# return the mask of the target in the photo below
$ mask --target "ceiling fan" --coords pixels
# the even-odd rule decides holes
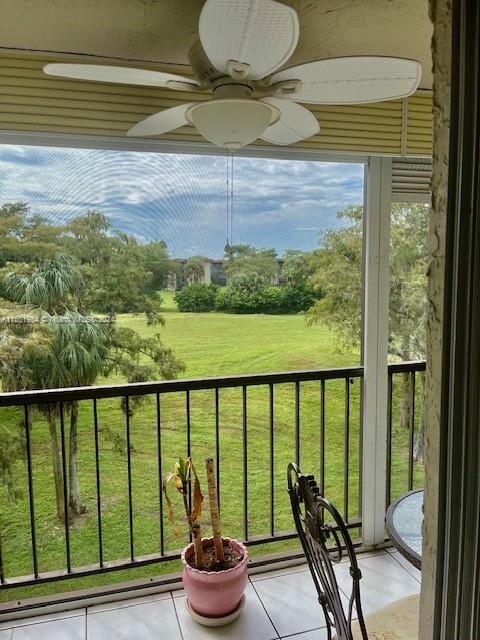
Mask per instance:
[[[405,97],[415,92],[421,79],[421,64],[414,60],[393,57],[369,56],[341,57],[310,62],[278,71],[292,55],[298,43],[299,25],[297,13],[290,7],[275,0],[206,0],[200,15],[199,26],[199,40],[189,49],[188,56],[195,78],[150,70],[106,65],[55,63],[45,65],[44,72],[50,75],[76,79],[170,88],[179,91],[212,92],[210,99],[182,104],[154,114],[137,123],[127,132],[127,136],[156,136],[192,123],[201,135],[214,144],[233,150],[251,143],[258,138],[279,145],[288,145],[319,133],[319,124],[313,113],[298,103],[342,105],[368,103]]]

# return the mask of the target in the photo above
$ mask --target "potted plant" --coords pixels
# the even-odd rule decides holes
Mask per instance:
[[[245,601],[244,592],[248,580],[247,573],[248,551],[242,543],[234,539],[222,537],[215,478],[213,458],[208,458],[205,464],[213,537],[202,538],[200,519],[202,512],[203,497],[199,479],[191,458],[184,459],[180,458],[175,464],[173,472],[168,474],[163,482],[163,488],[168,508],[168,517],[173,526],[174,532],[178,535],[178,529],[175,522],[172,503],[168,494],[168,487],[172,482],[181,496],[192,541],[182,552],[183,573],[182,578],[187,598],[187,608],[194,619],[202,624],[209,626],[220,626],[232,622],[239,614]],[[192,495],[191,502],[188,495]]]

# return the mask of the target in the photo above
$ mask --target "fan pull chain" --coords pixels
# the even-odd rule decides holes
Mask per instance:
[[[227,210],[226,223],[227,241],[224,248],[224,253],[226,253],[231,260],[232,256],[232,244],[231,246],[233,235],[233,152],[227,151],[227,202],[226,200]]]
[[[233,225],[232,221],[233,215],[233,155],[227,150],[226,163],[226,243],[224,249],[224,253],[229,257],[227,258],[232,259],[232,244],[231,246]]]
[[[233,150],[231,153],[231,177],[230,186],[231,190],[230,199],[230,241],[233,246],[233,222],[234,200],[234,161]]]
[[[229,187],[229,152],[227,149],[226,164],[226,248],[230,244],[229,239],[229,214],[230,216],[229,209],[229,196],[230,192]]]

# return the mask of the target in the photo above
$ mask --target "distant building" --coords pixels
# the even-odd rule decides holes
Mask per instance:
[[[195,278],[195,281],[207,284],[216,284],[220,286],[225,286],[227,282],[227,278],[224,266],[224,259],[213,259],[206,257],[202,257],[203,263],[203,274]],[[169,274],[167,288],[171,290],[177,290],[192,283],[185,275],[183,267],[189,260],[185,258],[174,258],[175,268]]]
[[[207,284],[215,284],[219,286],[226,286],[227,282],[227,274],[225,268],[225,259],[214,259],[202,256],[203,266],[203,274],[196,277],[194,282],[199,282]],[[168,275],[167,289],[172,290],[177,290],[192,283],[185,275],[183,267],[188,262],[188,258],[174,258],[175,267]],[[273,286],[286,283],[282,276],[284,262],[284,258],[277,258],[278,268],[278,272],[272,280]]]

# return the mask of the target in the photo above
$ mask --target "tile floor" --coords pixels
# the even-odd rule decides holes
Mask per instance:
[[[295,567],[252,575],[246,591],[247,604],[240,617],[229,626],[217,629],[205,628],[194,622],[185,610],[185,596],[182,591],[170,592],[39,617],[0,623],[0,640],[234,640],[275,640],[286,638],[290,640],[325,640],[327,636],[324,626],[323,615],[317,601],[315,591],[306,564]],[[389,550],[377,553],[359,555],[359,562],[363,575],[361,586],[364,611],[369,613],[391,602],[420,591],[420,573],[395,551]],[[348,588],[349,578],[347,565],[340,563],[336,568],[340,588]]]

